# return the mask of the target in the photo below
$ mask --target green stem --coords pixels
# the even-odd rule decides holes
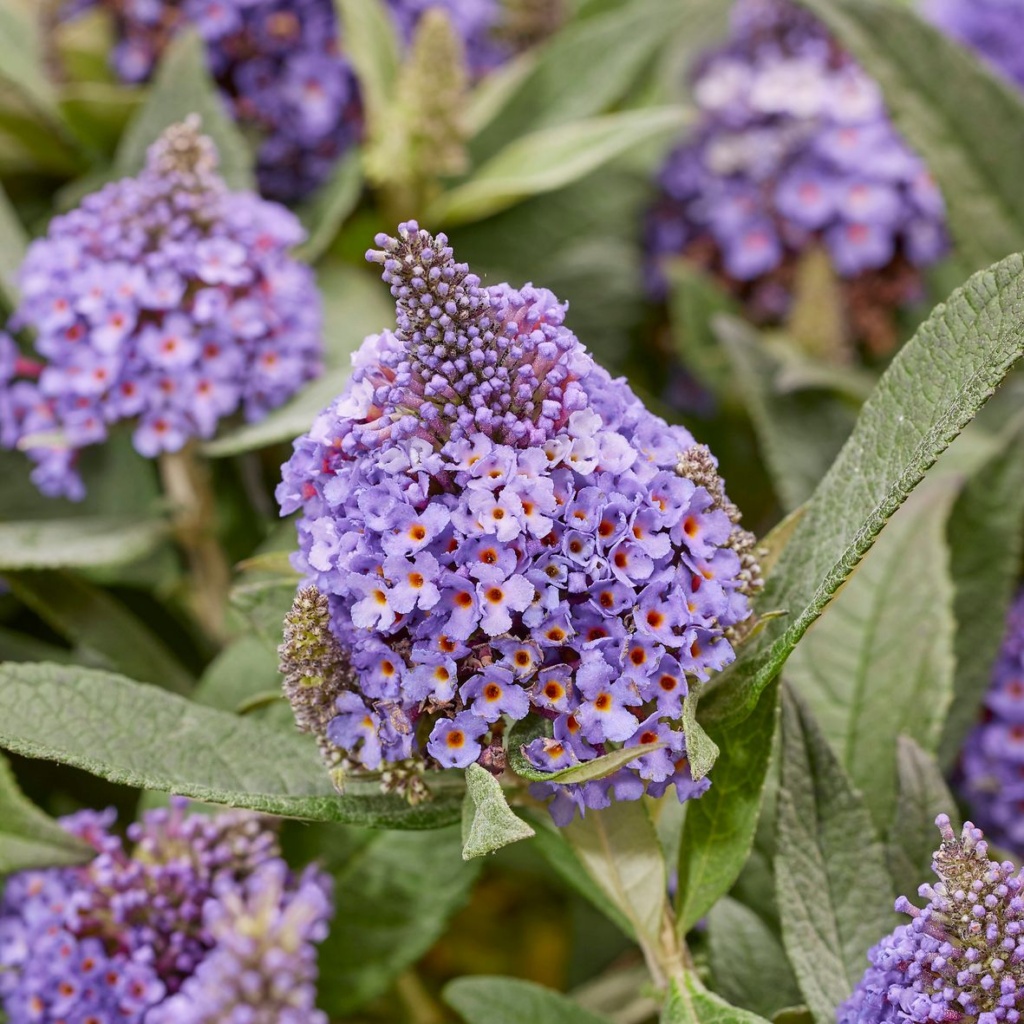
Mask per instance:
[[[409,1024],[443,1024],[446,1016],[432,997],[415,971],[409,970],[399,976],[395,984],[396,991],[404,1006]]]
[[[215,535],[216,507],[208,466],[198,457],[196,443],[191,442],[178,452],[162,454],[159,459],[160,476],[165,494],[171,504],[175,536],[187,560],[190,580],[190,601],[194,614],[210,636],[219,643],[226,639],[225,615],[231,580],[231,570],[227,559]]]

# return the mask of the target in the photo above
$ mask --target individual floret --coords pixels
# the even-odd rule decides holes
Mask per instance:
[[[736,7],[730,42],[703,58],[692,86],[700,116],[696,127],[669,156],[658,177],[660,196],[646,219],[652,291],[663,292],[668,262],[683,257],[715,274],[758,322],[778,323],[789,315],[801,259],[823,248],[843,285],[843,295],[854,338],[879,348],[891,342],[893,310],[920,296],[920,268],[937,260],[947,248],[943,200],[927,169],[897,133],[887,117],[879,86],[837,45],[813,17],[786,0],[742,0]]]
[[[129,829],[130,849],[112,831],[114,812],[82,812],[63,821],[66,828],[97,850],[93,861],[81,867],[20,872],[9,877],[0,902],[0,1005],[11,1024],[62,1024],[67,1021],[156,1024],[244,1021],[254,1024],[326,1024],[326,1016],[315,1010],[316,944],[324,938],[332,911],[329,878],[315,867],[296,878],[282,861],[275,837],[261,818],[241,811],[212,816],[185,814],[185,801],[175,799],[169,809],[152,811]]]
[[[82,487],[75,467],[79,449],[103,441],[113,425],[124,419],[134,424],[134,448],[148,457],[179,450],[191,439],[212,437],[220,421],[240,411],[250,422],[261,418],[321,372],[322,314],[313,272],[290,256],[290,249],[305,236],[293,213],[250,192],[230,192],[216,171],[216,150],[192,119],[170,128],[149,150],[146,166],[138,176],[117,181],[86,197],[76,210],[52,220],[46,236],[32,243],[18,274],[23,297],[10,326],[32,332],[36,351],[45,362],[35,382],[27,379],[8,385],[6,399],[17,428],[6,433],[38,463],[32,478],[45,494],[81,497]]]
[[[732,642],[749,618],[748,595],[759,583],[750,535],[739,529],[737,509],[725,497],[714,460],[687,432],[648,413],[623,380],[610,378],[564,324],[565,307],[549,292],[532,286],[482,285],[446,244],[409,222],[371,254],[396,300],[397,329],[369,337],[353,358],[354,372],[344,392],[297,443],[277,494],[284,514],[300,510],[297,566],[329,601],[331,629],[352,665],[353,677],[339,680],[335,717],[321,730],[323,742],[366,770],[416,763],[445,768],[501,764],[506,726],[532,716],[547,730],[520,751],[542,773],[593,760],[620,746],[644,745],[635,761],[608,778],[581,786],[553,786],[555,815],[564,822],[578,809],[676,788],[680,798],[700,794],[709,784],[691,777],[681,725],[683,697],[734,657]]]
[[[939,880],[935,885],[921,885],[918,894],[928,902],[921,910],[904,897],[897,899],[896,910],[910,916],[910,922],[899,926],[869,951],[869,967],[849,999],[838,1009],[837,1024],[930,1024],[966,1021],[988,1024],[1017,1023],[1024,1007],[1024,875],[1011,863],[990,861],[982,832],[968,821],[958,838],[945,814],[936,819],[943,841],[934,856],[933,869]]]

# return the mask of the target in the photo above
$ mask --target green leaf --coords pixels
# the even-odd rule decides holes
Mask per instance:
[[[756,1014],[730,1005],[718,996],[705,990],[693,974],[688,972],[679,980],[673,980],[660,1020],[661,1024],[767,1024],[764,1019]]]
[[[79,576],[60,571],[5,571],[5,579],[14,595],[75,646],[96,656],[103,666],[180,693],[189,693],[195,680],[166,645],[121,602]]]
[[[717,902],[708,913],[708,942],[709,960],[714,990],[728,1002],[770,1019],[778,1010],[800,1003],[801,995],[779,938],[753,910],[733,899],[726,897]]]
[[[736,881],[751,850],[762,804],[773,739],[778,720],[776,687],[771,687],[762,697],[753,714],[737,725],[713,730],[713,735],[721,750],[712,778],[712,788],[700,799],[689,804],[684,822],[678,872],[677,920],[681,935],[689,930]]]
[[[19,299],[15,278],[23,260],[29,241],[27,233],[16,213],[5,191],[0,186],[0,298],[11,312],[17,306]]]
[[[667,874],[664,858],[657,834],[643,801],[614,802],[599,812],[590,812],[564,829],[563,834],[586,873],[630,926],[630,933],[645,949],[657,948],[667,906]]]
[[[784,945],[806,1002],[818,1024],[834,1024],[836,1007],[847,998],[867,966],[867,950],[895,925],[893,883],[887,869],[883,847],[876,836],[870,816],[859,794],[854,790],[813,718],[788,689],[782,691],[782,786],[779,793],[775,871]]]
[[[688,44],[694,48],[727,28],[726,10],[718,0],[692,0],[684,5],[669,0],[636,0],[587,19],[571,22],[535,52],[536,61],[524,77],[519,88],[511,94],[472,143],[470,148],[475,162],[493,155],[510,140],[541,129],[566,124],[606,112],[623,99],[670,40],[681,37],[683,26]]]
[[[346,57],[353,66],[358,81],[368,124],[373,127],[382,116],[391,99],[401,60],[399,41],[385,5],[379,0],[335,0],[335,6],[342,26]]]
[[[661,741],[615,750],[587,762],[553,772],[545,772],[534,767],[523,754],[522,747],[539,737],[552,735],[545,720],[538,720],[532,716],[515,723],[508,733],[506,740],[506,752],[509,766],[516,775],[531,781],[566,784],[578,783],[605,778],[636,758],[664,747],[665,743]]]
[[[696,712],[698,699],[696,693],[691,692],[686,697],[683,704],[682,723],[686,741],[686,749],[692,777],[698,782],[708,774],[718,758],[720,751],[718,746],[696,720]]]
[[[505,846],[532,837],[535,833],[533,828],[515,815],[508,805],[501,786],[496,777],[475,762],[466,769],[466,791],[462,812],[462,859],[469,860],[492,853]]]
[[[563,882],[589,901],[627,936],[633,937],[633,928],[628,918],[606,894],[604,890],[593,884],[584,865],[559,826],[555,825],[547,809],[533,810],[526,808],[522,812],[535,828],[536,834],[532,842]]]
[[[353,150],[337,166],[328,180],[297,212],[308,233],[307,239],[296,249],[295,254],[298,258],[314,264],[330,247],[345,220],[357,204],[362,191],[363,180],[358,151]]]
[[[668,299],[668,309],[674,345],[684,366],[695,373],[703,384],[719,395],[726,395],[733,383],[728,356],[712,325],[717,315],[734,312],[734,304],[722,287],[711,276],[682,258],[666,263],[663,269],[671,287]]]
[[[285,850],[294,864],[317,860],[334,878],[336,911],[328,936],[318,948],[320,971],[317,993],[319,1006],[333,1018],[343,1016],[385,991],[398,976],[426,952],[442,934],[449,919],[466,902],[482,862],[464,863],[460,857],[461,839],[458,826],[425,832],[372,831],[348,827],[304,825],[284,832]]]
[[[1024,552],[1024,456],[1024,430],[1013,430],[1003,451],[997,453],[968,480],[953,509],[947,525],[951,575],[954,589],[953,609],[957,627],[954,642],[956,664],[952,700],[939,745],[939,761],[947,771],[955,762],[967,733],[974,726],[991,679],[991,671],[1002,641],[1006,612],[1017,584],[1017,570]]]
[[[900,733],[909,735],[930,752],[936,749],[953,688],[953,593],[944,528],[956,492],[956,479],[931,480],[893,517],[873,548],[821,618],[811,627],[790,658],[785,671],[786,680],[803,696],[855,786],[859,788],[879,830],[887,827],[892,815],[897,792],[896,741]]]
[[[150,553],[167,537],[168,527],[165,521],[109,517],[84,517],[72,519],[54,519],[0,523],[0,571],[32,569],[79,568],[122,564],[136,560]]]
[[[245,139],[231,118],[207,68],[205,46],[197,33],[190,29],[176,34],[162,57],[146,101],[126,129],[116,156],[114,170],[116,176],[136,175],[144,166],[148,147],[171,125],[182,121],[191,114],[198,114],[202,122],[202,130],[216,145],[219,156],[219,172],[231,189],[255,189],[252,153]]]
[[[922,883],[930,877],[930,867],[939,838],[935,824],[936,817],[942,812],[955,819],[957,805],[933,756],[924,750],[909,736],[900,736],[898,740],[897,759],[899,786],[897,803],[888,835],[887,846],[888,863],[897,893],[914,894]]]
[[[227,645],[208,666],[191,696],[198,703],[238,714],[258,713],[263,719],[288,730],[294,729],[294,718],[290,707],[284,698],[279,671],[276,647],[266,643],[264,639],[250,635],[242,635]]]
[[[393,304],[387,288],[370,273],[337,263],[324,263],[318,269],[318,282],[324,305],[325,333],[325,370],[323,375],[293,399],[257,423],[242,426],[203,446],[204,454],[214,457],[233,455],[294,439],[307,431],[318,414],[343,390],[351,371],[351,357],[367,335],[378,333],[394,320]]]
[[[6,1],[0,4],[0,79],[13,88],[31,104],[37,112],[45,116],[50,121],[60,125],[61,119],[54,89],[46,74],[42,35],[42,20],[35,5],[16,5]]]
[[[801,0],[802,4],[819,16],[881,86],[894,122],[934,174],[946,200],[948,220],[959,254],[971,268],[980,268],[1024,247],[1024,193],[1019,186],[1024,172],[1024,152],[1005,145],[1005,139],[1024,137],[1024,104],[1014,86],[983,66],[979,59],[922,20],[912,6],[902,6],[882,0]]]
[[[534,983],[511,978],[482,976],[461,978],[449,983],[444,989],[443,996],[446,1002],[457,1011],[468,1024],[610,1024],[609,1020],[585,1010],[563,995]]]
[[[852,435],[809,502],[763,591],[758,607],[763,610],[787,609],[788,617],[771,621],[743,650],[737,661],[711,685],[702,703],[702,719],[744,716],[755,706],[757,696],[780,669],[810,624],[819,616],[890,518],[939,456],[987,400],[1024,350],[1024,260],[1017,254],[974,276],[937,309],[895,358],[862,411]]]
[[[469,180],[441,196],[426,213],[427,222],[451,225],[484,218],[529,197],[557,190],[581,179],[617,157],[650,140],[664,138],[677,132],[687,123],[687,115],[679,108],[651,108],[606,115],[534,132],[515,140],[473,174]]]
[[[0,756],[0,876],[24,869],[63,866],[83,863],[95,856],[95,850],[68,832],[23,796],[6,759]]]
[[[796,508],[809,498],[853,429],[856,418],[856,410],[832,392],[820,388],[784,393],[778,383],[785,368],[756,330],[738,319],[718,316],[713,327],[730,362],[734,378],[744,396],[777,495],[786,511]]]
[[[353,781],[343,796],[335,793],[314,744],[306,738],[248,717],[244,718],[196,704],[174,694],[109,673],[69,666],[5,664],[0,665],[0,746],[26,756],[62,762],[117,783],[189,796],[204,802],[242,807],[265,813],[312,820],[342,822],[376,828],[435,828],[458,821],[462,794],[460,781],[440,774],[429,782],[437,796],[413,807],[400,797],[382,795],[376,782]]]

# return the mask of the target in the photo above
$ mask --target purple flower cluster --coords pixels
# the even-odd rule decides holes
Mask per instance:
[[[993,670],[991,686],[985,698],[984,719],[969,735],[962,750],[959,773],[959,787],[975,818],[995,842],[1014,851],[1024,852],[1024,690],[1024,592],[1017,597],[1009,612],[1003,644]]]
[[[170,809],[149,812],[127,832],[135,848],[129,852],[111,829],[115,812],[83,812],[64,820],[65,827],[95,848],[98,855],[84,867],[25,871],[9,877],[0,904],[0,1005],[11,1024],[198,1024],[233,1021],[249,1024],[326,1024],[326,1017],[315,1009],[316,944],[325,937],[332,910],[329,878],[313,867],[295,878],[281,859],[275,837],[257,816],[236,811],[213,817],[185,814],[185,800],[174,800]]]
[[[1024,89],[1024,0],[922,0],[923,13],[948,35],[972,49],[1018,86]]]
[[[288,250],[304,236],[292,213],[249,192],[231,193],[216,172],[216,152],[192,122],[171,127],[150,149],[146,168],[136,177],[116,182],[85,198],[79,208],[52,221],[46,236],[32,243],[18,275],[23,297],[10,326],[35,331],[35,348],[46,363],[36,380],[22,379],[8,384],[4,401],[7,444],[13,440],[38,463],[32,477],[43,493],[80,498],[84,490],[75,468],[79,449],[104,440],[112,423],[133,420],[135,449],[147,457],[178,450],[192,437],[210,438],[220,420],[241,409],[248,420],[259,420],[321,371],[322,316],[312,271],[291,257]]]
[[[750,535],[740,531],[709,452],[685,430],[648,413],[623,380],[612,380],[564,325],[565,307],[543,288],[483,287],[465,264],[456,263],[444,235],[433,238],[411,221],[369,253],[396,299],[397,330],[369,337],[353,358],[354,373],[344,392],[297,442],[277,494],[284,515],[300,509],[298,567],[329,601],[332,628],[351,665],[355,684],[337,696],[325,738],[366,770],[424,756],[431,765],[449,768],[502,764],[502,720],[544,719],[551,730],[522,749],[535,768],[551,772],[592,760],[621,745],[660,744],[608,778],[575,786],[552,786],[559,821],[617,798],[659,795],[674,785],[681,799],[701,793],[709,783],[691,779],[680,723],[687,688],[734,659],[729,636],[749,615],[747,592],[757,582]]]
[[[968,821],[957,838],[946,815],[940,815],[936,822],[942,835],[942,844],[934,856],[933,869],[939,880],[935,885],[922,885],[918,894],[929,902],[921,910],[901,896],[895,909],[912,917],[910,922],[898,927],[869,951],[869,967],[848,1001],[838,1009],[837,1024],[936,1024],[940,1022],[976,1022],[980,1024],[1017,1024],[1024,1009],[1024,875],[1010,862],[999,863],[989,860],[982,832]]]
[[[660,196],[648,217],[647,231],[654,289],[664,289],[663,264],[682,255],[715,272],[746,304],[756,320],[780,320],[788,313],[795,265],[810,247],[824,246],[839,277],[852,281],[869,277],[874,284],[867,295],[846,295],[849,305],[858,299],[878,303],[878,286],[888,279],[908,279],[896,291],[905,301],[917,287],[916,268],[934,262],[946,249],[943,199],[926,168],[901,139],[887,117],[880,89],[846,53],[842,52],[814,18],[786,0],[741,0],[737,7],[731,40],[702,61],[692,89],[701,116],[696,129],[669,157],[658,178]]]
[[[109,8],[115,17],[118,42],[112,57],[115,72],[128,83],[148,80],[169,40],[184,26],[193,25],[206,43],[209,67],[236,120],[259,132],[258,175],[262,194],[287,202],[303,198],[326,180],[337,161],[362,135],[362,108],[355,76],[344,52],[333,0],[92,0],[91,4]],[[432,6],[444,9],[464,42],[471,70],[480,75],[509,57],[511,50],[496,33],[503,14],[501,0],[386,0],[397,29],[408,43],[423,12]]]

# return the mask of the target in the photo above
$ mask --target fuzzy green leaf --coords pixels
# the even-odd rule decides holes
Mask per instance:
[[[1024,429],[1011,430],[1003,448],[971,476],[957,500],[947,524],[951,577],[954,589],[953,609],[957,627],[954,640],[955,670],[952,701],[939,745],[939,761],[947,771],[955,762],[967,733],[974,725],[991,680],[991,670],[1002,641],[1006,609],[1012,599],[1024,545]]]
[[[677,919],[681,934],[685,934],[734,883],[750,853],[759,817],[774,734],[777,726],[777,693],[774,685],[762,697],[754,713],[738,725],[713,730],[713,737],[722,751],[714,770],[712,788],[699,800],[690,802],[684,822],[678,872]]]
[[[253,156],[248,144],[229,115],[208,71],[204,42],[194,30],[188,30],[177,34],[163,55],[146,101],[126,129],[116,156],[114,170],[117,176],[135,175],[144,167],[147,149],[170,125],[182,121],[191,114],[200,115],[202,132],[215,142],[219,157],[219,172],[231,189],[254,189]]]
[[[834,393],[821,389],[805,389],[783,393],[779,381],[784,368],[758,332],[743,322],[734,318],[718,317],[713,328],[729,359],[736,382],[745,398],[776,493],[785,509],[792,510],[808,499],[850,434],[856,419],[856,409]]]
[[[317,987],[318,1005],[333,1017],[343,1017],[386,990],[398,976],[425,953],[442,934],[449,919],[465,903],[483,862],[465,862],[460,858],[461,840],[458,825],[429,832],[377,831],[332,825],[303,825],[284,831],[285,850],[294,864],[318,861],[334,878],[336,911],[327,939],[319,946],[320,977]]]
[[[801,995],[780,939],[754,911],[733,899],[726,897],[718,901],[708,913],[708,950],[714,990],[729,1002],[768,1018],[780,1010],[801,1002]]]
[[[400,797],[381,795],[377,783],[353,781],[345,795],[336,795],[313,743],[304,737],[249,718],[202,706],[166,691],[105,672],[58,665],[1,664],[0,669],[0,746],[25,756],[58,761],[121,784],[179,794],[210,803],[225,804],[288,817],[355,824],[376,828],[435,828],[458,821],[462,794],[460,781],[443,775],[429,781],[437,796],[413,807]]]
[[[428,210],[426,221],[447,226],[484,218],[529,197],[555,191],[581,179],[614,159],[651,140],[665,138],[679,131],[687,123],[687,115],[680,108],[651,108],[606,115],[534,132],[515,140],[472,175],[469,180],[441,196]]]
[[[956,818],[956,803],[933,756],[924,750],[909,736],[899,736],[897,749],[898,797],[887,840],[887,860],[897,893],[909,895],[916,893],[919,886],[930,877],[930,867],[939,838],[934,819],[941,813]]]
[[[666,743],[659,741],[615,750],[587,762],[553,772],[545,772],[534,767],[523,754],[522,748],[538,737],[551,735],[547,722],[531,716],[514,724],[507,734],[506,751],[509,766],[515,774],[532,781],[567,784],[584,782],[605,778],[636,758],[664,747]]]
[[[692,973],[687,972],[681,981],[673,981],[660,1018],[661,1024],[767,1024],[765,1019],[752,1012],[730,1005],[718,996],[704,989]]]
[[[16,213],[5,191],[0,186],[0,299],[11,312],[18,305],[18,291],[14,280],[23,260],[29,241],[27,233]]]
[[[563,995],[534,983],[511,978],[482,976],[461,978],[448,984],[443,993],[445,1001],[457,1011],[468,1024],[611,1024],[608,1020],[582,1008]]]
[[[787,609],[787,617],[768,622],[764,630],[745,647],[736,663],[713,683],[702,702],[702,719],[744,716],[755,706],[758,695],[777,673],[809,626],[822,612],[886,524],[940,454],[978,412],[1024,350],[1024,260],[1016,254],[973,277],[937,309],[893,361],[863,409],[853,433],[814,494],[768,580],[758,605],[761,610]]]
[[[929,480],[894,516],[878,541],[823,615],[809,630],[788,661],[784,676],[808,704],[854,785],[860,790],[879,830],[889,826],[897,794],[896,739],[903,732],[931,752],[936,749],[953,688],[953,593],[944,528],[955,495],[956,479]]]
[[[44,519],[29,521],[0,523],[0,571],[32,569],[79,568],[125,564],[149,554],[168,536],[168,524],[162,520],[145,520],[111,517],[82,517],[70,519]]]
[[[466,794],[464,799],[462,817],[462,857],[466,861],[492,853],[505,846],[532,837],[535,833],[533,828],[514,814],[507,802],[499,782],[489,771],[474,763],[466,771]]]
[[[167,646],[123,603],[78,575],[62,571],[8,571],[4,576],[14,595],[81,651],[90,652],[93,662],[179,693],[189,693],[195,680]]]
[[[660,842],[643,801],[614,802],[598,813],[590,813],[574,821],[562,831],[574,854],[603,895],[629,923],[631,933],[648,949],[658,948],[667,900],[667,872]]]
[[[1024,248],[1024,190],[1019,186],[1024,172],[1024,151],[1006,144],[1006,139],[1024,137],[1024,104],[1016,87],[985,67],[974,55],[922,20],[912,5],[903,6],[884,0],[799,0],[821,18],[881,86],[896,126],[924,159],[944,194],[948,220],[959,255],[972,270]]]
[[[346,219],[358,202],[362,191],[363,181],[358,152],[353,151],[339,163],[328,180],[297,212],[309,236],[296,250],[296,257],[314,264],[330,247]]]
[[[86,862],[96,853],[92,848],[72,835],[23,796],[6,759],[0,756],[0,876],[23,869],[62,866]]]
[[[57,124],[62,121],[54,88],[47,76],[45,68],[42,19],[34,4],[25,5],[0,2],[0,80],[14,89],[29,102],[36,111]]]
[[[358,80],[368,122],[372,127],[380,119],[391,99],[401,60],[399,41],[388,11],[381,0],[335,0],[335,5],[343,31],[346,55],[353,67]]]
[[[685,40],[687,48],[694,49],[727,29],[727,11],[718,0],[692,0],[684,5],[671,0],[633,0],[611,10],[571,22],[536,51],[535,63],[470,146],[475,161],[492,156],[507,144],[508,140],[528,133],[598,115],[614,107],[647,70],[667,43]]]
[[[782,785],[779,793],[775,871],[784,945],[806,1002],[818,1024],[834,1024],[836,1007],[848,997],[867,965],[866,951],[895,925],[893,883],[887,869],[885,855],[864,802],[851,785],[813,718],[788,689],[782,691]]]

